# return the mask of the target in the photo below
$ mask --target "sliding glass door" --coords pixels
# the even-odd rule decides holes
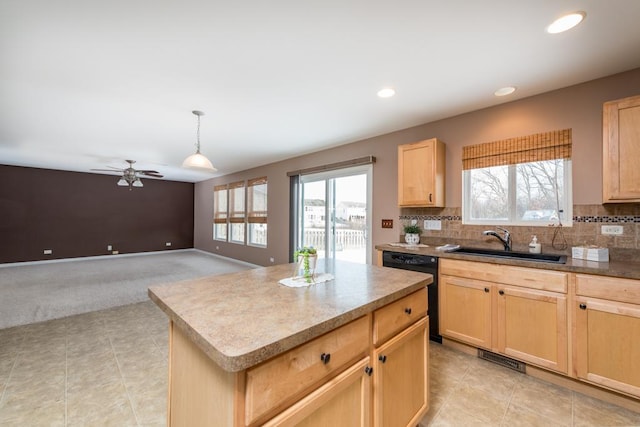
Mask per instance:
[[[371,251],[368,238],[370,234],[370,202],[371,164],[319,173],[299,176],[296,213],[298,213],[295,247],[312,246],[317,249],[319,258],[329,258],[361,263],[371,263]]]

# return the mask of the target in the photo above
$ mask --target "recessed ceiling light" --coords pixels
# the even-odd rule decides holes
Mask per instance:
[[[516,88],[517,87],[511,86],[506,86],[495,91],[494,94],[496,96],[504,96],[509,95],[515,92]]]
[[[547,32],[551,34],[555,34],[563,32],[568,30],[578,25],[586,17],[586,13],[581,11],[565,15],[559,18],[547,27]]]
[[[383,88],[377,92],[377,96],[381,98],[387,98],[391,97],[395,95],[395,90],[392,88]]]

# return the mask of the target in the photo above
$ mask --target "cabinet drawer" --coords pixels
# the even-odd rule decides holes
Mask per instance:
[[[576,274],[576,295],[605,299],[609,300],[636,304],[640,304],[640,280],[629,279],[592,275]]]
[[[373,337],[374,345],[378,345],[427,314],[427,288],[415,292],[397,301],[387,305],[379,309],[374,312]]]
[[[567,293],[568,283],[568,274],[563,272],[544,270],[544,269],[520,267],[479,262],[448,259],[440,259],[440,274],[443,274],[481,280],[495,283],[499,283],[561,293]]]
[[[365,357],[369,350],[370,322],[369,317],[365,316],[248,370],[246,374],[245,405],[245,421],[247,425],[254,425],[263,420],[266,415],[291,404],[303,394],[318,386],[321,381],[336,374],[358,359]],[[324,361],[320,357],[324,354],[330,357]]]

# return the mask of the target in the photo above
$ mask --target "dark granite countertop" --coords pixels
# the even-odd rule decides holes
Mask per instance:
[[[640,279],[640,259],[631,261],[627,260],[623,261],[597,262],[578,259],[574,259],[568,256],[565,264],[561,264],[512,259],[498,258],[455,253],[435,250],[441,243],[432,245],[416,247],[395,246],[399,244],[383,244],[374,246],[377,250],[436,256],[440,258],[456,259],[517,266],[559,271],[600,275],[634,279]],[[482,247],[482,245],[468,245],[475,247]],[[452,241],[448,243],[456,243]]]
[[[194,343],[225,371],[236,372],[248,368],[330,331],[430,284],[434,280],[430,274],[336,261],[335,263],[319,260],[317,273],[331,273],[335,279],[305,287],[293,288],[278,284],[280,279],[291,277],[295,264],[288,264],[259,268],[236,273],[207,277],[170,284],[149,287],[149,296]]]

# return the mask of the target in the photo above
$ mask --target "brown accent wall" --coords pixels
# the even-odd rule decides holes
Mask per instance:
[[[0,165],[0,263],[106,255],[108,244],[121,254],[193,247],[194,195],[194,184],[161,180],[143,179],[144,187],[130,191],[125,187],[118,187],[116,176]],[[44,249],[52,249],[52,255],[43,255]],[[165,242],[172,242],[168,248]]]
[[[373,170],[373,225],[371,246],[387,242],[398,241],[401,223],[398,219],[401,213],[397,205],[397,145],[437,137],[446,143],[446,207],[461,207],[462,185],[462,164],[461,155],[463,146],[560,129],[573,128],[573,191],[574,205],[587,205],[602,204],[602,104],[606,101],[640,94],[640,68],[630,71],[562,89],[441,120],[249,170],[195,184],[195,228],[194,243],[196,248],[262,265],[268,265],[272,256],[276,264],[287,262],[288,246],[289,182],[285,172],[370,155],[376,156],[377,160]],[[215,185],[267,175],[269,182],[269,201],[268,247],[264,249],[213,241],[212,236],[212,190]],[[395,219],[393,229],[381,229],[382,218]]]

